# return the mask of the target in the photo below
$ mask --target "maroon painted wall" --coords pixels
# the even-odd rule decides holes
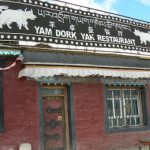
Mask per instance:
[[[146,131],[134,132],[130,132],[110,133],[106,133],[105,126],[105,107],[104,100],[105,102],[104,91],[104,85],[100,83],[95,84],[93,83],[90,84],[86,83],[75,83],[73,87],[74,87],[74,94],[75,112],[77,143],[77,150],[114,150],[118,148],[123,148],[134,147],[139,146],[139,140],[145,137],[150,137],[150,132]],[[149,92],[150,90],[150,85],[149,87]]]
[[[19,62],[18,62],[17,66],[9,70],[4,72],[4,108],[5,130],[7,130],[3,133],[0,133],[0,150],[7,150],[11,147],[18,149],[20,143],[28,142],[32,144],[33,148],[33,150],[39,150],[40,144],[40,140],[39,138],[40,136],[39,112],[39,100],[38,87],[36,82],[30,80],[24,79],[18,79],[18,74],[21,68],[21,66]]]
[[[103,83],[73,83],[73,93],[75,117],[76,124],[75,126],[76,128],[77,150],[113,150],[117,148],[124,148],[138,146],[139,140],[145,137],[150,137],[150,132],[143,131],[137,132],[110,133],[106,133],[105,128],[105,100],[104,93],[105,91]],[[18,79],[18,74],[21,68],[21,64],[18,62],[17,66],[9,70],[4,72],[4,101],[5,127],[6,131],[4,133],[0,133],[0,150],[7,150],[11,147],[18,149],[19,144],[27,142],[32,144],[33,150],[40,150],[40,123],[39,100],[39,91],[37,82],[30,80],[25,79],[27,78]],[[148,86],[149,92],[150,90],[150,86]],[[150,92],[148,93],[149,97],[150,97]],[[147,104],[150,105],[150,103]]]

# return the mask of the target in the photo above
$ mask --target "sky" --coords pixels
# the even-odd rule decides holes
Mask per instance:
[[[90,7],[115,13],[129,17],[131,17],[137,19],[143,20],[149,22],[150,22],[150,0],[60,0],[63,1],[80,5]],[[42,1],[46,1],[50,2],[52,0],[44,0]]]

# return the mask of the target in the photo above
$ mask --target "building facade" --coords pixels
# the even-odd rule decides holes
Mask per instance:
[[[150,78],[149,63],[150,61],[148,57],[119,55],[113,54],[99,54],[84,52],[71,52],[46,48],[28,48],[15,55],[10,54],[2,57],[3,64],[2,68],[6,68],[16,62],[16,65],[5,70],[1,71],[1,122],[0,145],[0,149],[7,150],[12,147],[18,150],[20,143],[30,143],[33,150],[110,150],[129,149],[134,148],[139,149],[141,139],[150,137],[149,126],[150,122],[149,117],[150,89],[149,76]],[[16,59],[20,53],[24,57],[23,61]]]
[[[119,15],[67,3],[58,4],[59,0],[49,3],[40,1],[24,0],[0,0],[0,64],[0,150],[102,150],[141,150],[148,149],[150,134],[150,33],[150,23],[143,21]],[[32,42],[33,46],[25,44],[19,44],[22,42]]]

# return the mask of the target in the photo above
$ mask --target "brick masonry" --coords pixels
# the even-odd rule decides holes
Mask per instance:
[[[18,150],[19,144],[24,143],[31,143],[32,145],[33,150],[39,150],[40,142],[40,138],[39,140],[40,135],[39,114],[39,96],[37,83],[33,81],[25,79],[26,78],[18,79],[18,74],[21,68],[20,62],[19,64],[18,62],[17,66],[9,70],[4,72],[4,109],[5,129],[6,130],[4,133],[0,133],[0,150],[7,150],[11,147],[13,147]],[[9,64],[10,63],[11,65],[11,62],[7,63]]]
[[[146,131],[121,133],[106,133],[105,126],[105,86],[101,83],[73,83],[73,92],[75,118],[76,124],[75,123],[76,139],[76,150],[107,150],[126,149],[134,147],[138,147],[139,140],[146,137],[150,137],[150,132]],[[12,147],[13,147],[17,150],[20,143],[32,143],[32,150],[40,150],[40,122],[39,99],[40,99],[39,90],[37,82],[30,80],[25,79],[27,78],[18,79],[18,74],[22,66],[19,62],[16,67],[4,72],[4,101],[5,127],[6,131],[4,133],[0,133],[0,150],[7,150]],[[150,86],[148,86],[149,92],[150,90]],[[147,104],[150,105],[150,103]]]
[[[76,83],[75,85],[74,83],[74,87],[75,115],[76,125],[77,145],[77,150],[113,150],[126,148],[126,149],[139,146],[139,140],[140,140],[146,137],[150,137],[150,132],[146,131],[134,132],[130,132],[110,133],[106,133],[105,124],[105,108],[104,99],[105,101],[104,92],[104,85],[101,83],[94,84],[82,83]]]

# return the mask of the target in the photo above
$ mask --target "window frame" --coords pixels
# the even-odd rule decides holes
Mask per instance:
[[[150,89],[146,84],[132,84],[131,86],[131,83],[127,84],[128,83],[122,84],[117,84],[115,83],[111,84],[107,83],[106,85],[106,83],[104,84],[105,90],[105,105],[104,103],[105,107],[105,125],[106,133],[121,132],[130,132],[134,131],[132,132],[139,131],[145,131],[150,130],[150,118],[149,120],[150,115],[148,111],[148,102],[149,98],[148,89]],[[143,112],[143,125],[141,126],[130,126],[118,127],[110,128],[109,125],[108,112],[107,95],[107,90],[109,86],[110,88],[110,86],[115,88],[116,86],[119,90],[120,86],[135,87],[137,86],[137,87],[141,86],[143,88],[144,92],[144,102],[143,107],[142,105],[144,111]]]
[[[4,108],[3,95],[3,71],[0,71],[0,133],[3,133],[5,131],[4,122]]]

